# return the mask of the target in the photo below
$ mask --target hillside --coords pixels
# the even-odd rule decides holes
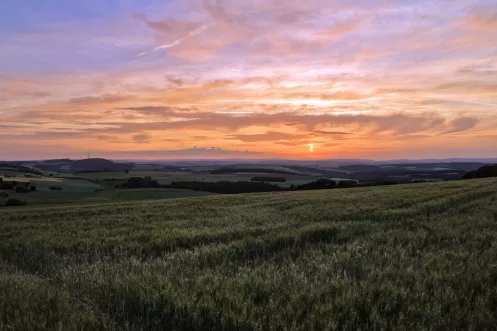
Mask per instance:
[[[471,171],[465,174],[463,178],[466,179],[482,178],[497,177],[497,164],[493,164],[495,165],[486,165],[479,168],[477,170]]]
[[[355,180],[365,183],[379,183],[384,182],[407,183],[415,181],[451,180],[460,179],[468,171],[476,170],[484,164],[478,163],[467,163],[434,163],[430,164],[426,163],[412,164],[408,163],[402,164],[386,164],[382,165],[364,164],[352,164],[335,167],[306,166],[300,165],[238,164],[227,166],[220,166],[209,169],[209,173],[214,174],[257,173],[278,174],[296,174],[321,178],[339,178]]]
[[[120,172],[130,169],[130,164],[118,163],[110,160],[98,158],[91,158],[89,159],[75,160],[65,159],[44,161],[33,164],[34,167],[45,171],[65,173],[77,173],[100,172]]]
[[[71,172],[75,173],[86,172],[100,172],[105,171],[114,172],[123,171],[129,168],[129,167],[123,164],[116,163],[113,161],[104,159],[95,158],[91,159],[76,160],[72,163],[70,168]]]
[[[104,177],[112,179],[129,177],[128,173],[132,172],[136,176],[151,176],[158,179],[162,178],[162,183],[167,184],[176,181],[230,181],[249,180],[253,177],[277,175],[285,177],[287,181],[283,186],[300,185],[314,181],[320,178],[328,179],[332,178],[354,180],[364,184],[372,185],[386,183],[405,183],[425,181],[437,181],[461,179],[466,172],[475,170],[485,164],[471,162],[376,164],[358,164],[352,163],[347,165],[329,166],[320,162],[299,164],[294,162],[284,163],[260,163],[256,160],[249,163],[235,163],[227,164],[222,161],[212,161],[206,165],[200,161],[192,162],[178,167],[173,160],[167,161],[159,161],[155,164],[145,163],[118,162],[105,159],[94,158],[80,160],[60,159],[40,161],[8,162],[0,165],[0,171],[6,170],[5,174],[12,175],[29,172],[48,175],[66,175],[71,174],[78,178],[86,174],[96,174],[91,176],[92,180]]]
[[[114,204],[0,210],[0,329],[35,330],[41,329],[93,330],[427,330],[494,329],[497,324],[497,206],[497,179],[476,180],[336,190],[219,196]]]

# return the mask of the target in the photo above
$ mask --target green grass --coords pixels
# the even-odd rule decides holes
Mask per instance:
[[[116,182],[110,181],[101,181],[102,185],[97,181],[96,183],[89,180],[52,177],[43,177],[34,175],[29,177],[21,176],[17,176],[9,179],[20,181],[28,181],[37,187],[37,191],[26,193],[16,193],[10,190],[6,191],[0,191],[9,194],[9,197],[20,199],[26,202],[28,206],[49,205],[83,204],[111,202],[139,201],[143,200],[207,196],[214,194],[206,192],[188,190],[164,188],[150,189],[114,189]],[[62,187],[63,191],[53,191],[48,188],[52,186]]]
[[[165,199],[191,197],[200,197],[214,195],[213,193],[180,189],[159,188],[155,189],[107,189],[101,192],[77,191],[66,190],[60,191],[51,191],[47,190],[31,192],[26,194],[22,193],[16,193],[8,191],[9,197],[13,198],[17,198],[27,202],[27,207],[31,206],[52,205],[87,204],[120,202]]]
[[[14,178],[10,177],[5,180],[14,180],[20,182],[24,182],[29,181],[33,185],[37,186],[37,190],[44,191],[48,191],[50,186],[55,186],[63,188],[64,191],[69,192],[75,192],[84,193],[93,192],[104,187],[100,185],[86,180],[73,179],[50,177],[44,177],[36,175],[24,176],[19,175]],[[0,178],[4,178],[1,175]]]
[[[7,178],[18,181],[29,181],[32,185],[36,186],[37,190],[33,192],[25,193],[16,193],[10,190],[5,192],[12,198],[16,198],[25,201],[29,205],[63,204],[84,202],[86,199],[90,199],[96,196],[96,190],[103,189],[103,186],[91,182],[86,180],[80,180],[63,178],[59,178],[35,176],[34,175],[29,177],[17,176],[14,178]],[[48,188],[51,186],[61,187],[63,191],[53,191]]]
[[[17,169],[11,168],[7,168],[3,167],[5,168],[0,168],[0,178],[2,178],[7,175],[8,176],[12,177],[14,176],[18,177],[19,176],[23,177],[22,176],[26,175],[26,173],[15,170]],[[40,176],[36,175],[32,174],[33,177],[38,177]]]
[[[0,209],[0,329],[29,330],[494,330],[497,322],[497,181],[493,179],[321,191],[291,192],[161,200],[144,202],[43,208]]]
[[[250,181],[252,177],[269,176],[283,177],[287,179],[287,182],[279,183],[273,183],[284,187],[288,187],[292,184],[299,185],[314,181],[318,178],[317,177],[294,174],[296,175],[288,174],[243,173],[221,174],[216,174],[189,172],[173,172],[151,171],[130,171],[129,173],[119,172],[104,172],[94,173],[74,174],[76,176],[93,181],[105,186],[114,186],[120,180],[125,181],[127,178],[135,176],[141,177],[150,176],[161,184],[168,185],[172,182],[177,181],[204,181],[208,182],[225,181]],[[117,181],[105,181],[105,179],[113,179]]]

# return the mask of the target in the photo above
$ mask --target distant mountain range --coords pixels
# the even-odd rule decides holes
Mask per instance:
[[[462,178],[467,173],[481,168],[486,165],[497,164],[497,158],[470,158],[424,159],[417,160],[407,159],[385,160],[345,159],[313,160],[259,159],[250,160],[242,159],[208,160],[112,160],[97,158],[91,158],[82,160],[60,159],[37,161],[0,162],[0,168],[8,170],[16,170],[20,172],[47,174],[69,174],[107,172],[132,172],[131,176],[142,176],[144,171],[149,171],[196,174],[202,178],[206,175],[261,174],[276,174],[317,178],[335,178],[355,180],[365,184],[392,183],[406,183],[418,181],[453,180]]]
[[[435,159],[403,159],[381,160],[357,159],[335,159],[313,160],[296,160],[272,158],[273,159],[202,159],[194,160],[190,159],[186,160],[182,159],[156,160],[139,160],[135,159],[119,160],[114,160],[118,162],[148,163],[153,164],[169,164],[181,166],[206,165],[218,165],[241,164],[277,164],[294,165],[317,166],[333,166],[356,165],[370,165],[425,164],[469,163],[492,164],[497,163],[497,158],[457,158]]]
[[[110,172],[118,172],[127,170],[131,167],[129,165],[121,162],[115,162],[110,160],[97,158],[93,158],[89,159],[76,160],[64,159],[37,161],[30,163],[30,164],[38,169],[51,172],[72,173],[99,172],[109,171]]]
[[[392,165],[425,164],[447,164],[452,163],[493,164],[497,164],[497,158],[456,158],[434,159],[403,159],[381,160],[359,159],[332,159],[310,160],[297,160],[273,158],[269,159],[196,159],[178,159],[158,160],[136,159],[117,159],[111,160],[94,158],[90,159],[73,160],[67,159],[41,160],[23,161],[3,161],[3,163],[18,164],[24,164],[35,163],[42,167],[49,168],[60,167],[62,171],[70,171],[74,172],[87,171],[100,171],[103,169],[110,171],[121,171],[127,169],[126,163],[167,165],[182,166],[217,165],[251,164],[270,165],[313,166],[326,167],[335,167],[351,165]]]

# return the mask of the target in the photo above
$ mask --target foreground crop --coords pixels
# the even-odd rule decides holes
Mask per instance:
[[[135,203],[2,210],[0,217],[0,329],[35,330],[145,330],[420,330],[493,329],[497,321],[497,182],[492,179],[402,186],[211,197]]]

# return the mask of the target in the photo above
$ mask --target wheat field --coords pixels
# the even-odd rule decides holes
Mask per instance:
[[[238,195],[72,206],[34,207],[0,209],[0,330],[495,330],[497,323],[497,181],[493,179],[364,188]]]

